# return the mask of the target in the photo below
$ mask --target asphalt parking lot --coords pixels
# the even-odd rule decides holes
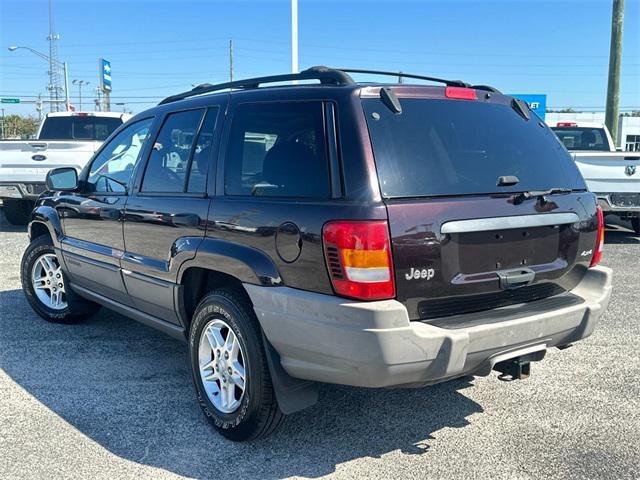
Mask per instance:
[[[530,380],[509,383],[501,382],[494,375],[414,390],[369,390],[323,385],[318,405],[288,418],[282,429],[270,438],[247,444],[234,444],[216,435],[206,422],[194,397],[184,344],[105,309],[85,323],[74,326],[48,324],[35,315],[28,306],[20,289],[19,262],[28,240],[24,228],[11,227],[0,220],[0,478],[174,478],[178,476],[204,478],[284,478],[288,477],[383,478],[494,478],[517,479],[562,478],[640,478],[640,450],[640,238],[620,225],[608,227],[604,264],[614,268],[614,292],[610,307],[592,338],[562,352],[551,350],[544,361],[533,366]]]

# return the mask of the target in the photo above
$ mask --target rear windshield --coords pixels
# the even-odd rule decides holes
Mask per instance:
[[[123,123],[120,118],[85,116],[71,116],[69,117],[48,117],[45,121],[42,128],[39,139],[44,140],[95,140],[100,141],[104,140],[118,127]]]
[[[534,116],[527,121],[508,105],[469,101],[401,98],[402,114],[395,114],[378,99],[364,99],[363,102],[373,146],[380,185],[383,196],[389,198],[513,192],[559,188],[586,189],[584,182],[570,156],[550,130]],[[518,176],[519,184],[508,187],[497,187],[498,176]]]
[[[609,151],[609,145],[603,128],[569,127],[554,127],[552,128],[560,140],[568,150],[605,151]]]

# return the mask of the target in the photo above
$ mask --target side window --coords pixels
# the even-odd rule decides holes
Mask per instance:
[[[206,190],[206,179],[212,154],[215,125],[218,112],[218,107],[208,110],[194,149],[190,167],[187,192],[194,193],[204,193]]]
[[[241,104],[236,109],[232,122],[227,158],[225,164],[225,194],[230,195],[241,195],[287,197],[328,198],[330,194],[329,165],[326,148],[322,102],[276,102],[256,104]]]
[[[153,145],[144,175],[141,188],[141,192],[183,192],[188,168],[196,133],[200,124],[204,110],[200,109],[173,113],[167,116]]]
[[[129,125],[111,140],[93,160],[87,180],[87,190],[91,192],[105,192],[126,193],[128,184],[135,166],[139,159],[144,143],[147,138],[153,119],[149,118]]]

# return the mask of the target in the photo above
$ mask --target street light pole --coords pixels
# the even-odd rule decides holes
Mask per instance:
[[[291,0],[291,23],[292,21],[291,30],[291,73],[298,73],[299,68],[298,61],[298,0]]]
[[[64,102],[67,110],[69,110],[70,105],[67,64],[66,62],[60,62],[50,57],[43,53],[29,47],[19,46],[9,46],[8,50],[13,52],[19,49],[27,50],[46,61],[50,64],[50,82],[51,80],[51,69],[55,64],[55,68],[63,67],[64,73],[64,80],[65,100]],[[56,89],[56,91],[51,90],[50,93],[51,97],[50,106],[58,105],[59,101],[57,96],[58,94],[56,85],[50,84],[50,87]]]
[[[77,84],[79,88],[79,111],[82,111],[82,86],[84,85],[88,85],[91,83],[87,81],[74,79],[71,83],[75,85]]]

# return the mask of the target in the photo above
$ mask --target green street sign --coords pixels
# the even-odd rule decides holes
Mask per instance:
[[[7,104],[18,104],[20,103],[20,99],[18,98],[2,98],[0,101],[0,103]]]

